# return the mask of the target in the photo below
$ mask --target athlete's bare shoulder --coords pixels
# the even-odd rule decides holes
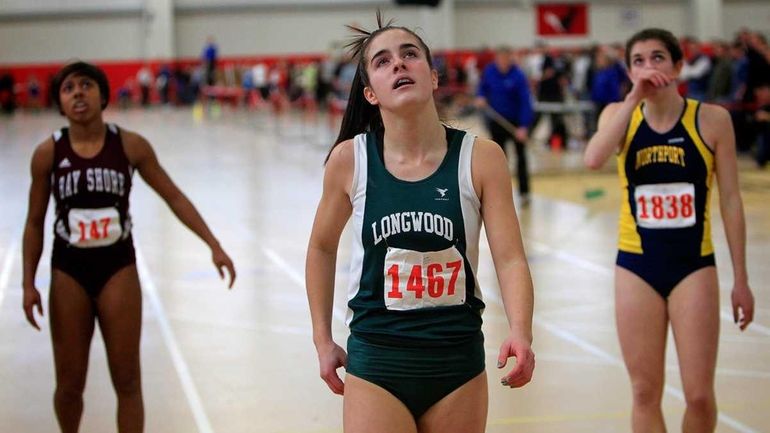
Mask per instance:
[[[149,157],[154,157],[154,153],[150,144],[143,136],[133,131],[119,128],[119,131],[124,151],[132,166],[136,166]]]
[[[697,122],[700,133],[707,146],[713,150],[715,150],[718,143],[725,141],[726,134],[733,135],[733,128],[730,113],[723,107],[718,105],[707,103],[702,103],[698,112],[698,117]]]
[[[355,166],[355,158],[354,139],[348,139],[337,144],[332,150],[326,163],[325,178],[325,187],[341,188],[349,194],[352,183]]]
[[[350,163],[351,165],[354,161],[354,139],[349,139],[339,143],[334,147],[330,153],[327,165],[332,164],[336,165],[340,164],[344,165]]]
[[[31,161],[31,167],[33,175],[48,173],[52,170],[54,159],[54,155],[55,143],[53,137],[50,136],[37,145],[33,153]]]

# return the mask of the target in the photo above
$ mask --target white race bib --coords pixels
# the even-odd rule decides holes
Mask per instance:
[[[695,189],[692,183],[668,183],[666,184],[654,184],[640,185],[635,188],[636,220],[639,227],[651,229],[665,229],[690,227],[696,224],[695,205]]]
[[[410,310],[443,306],[461,305],[465,303],[466,295],[466,275],[463,257],[456,248],[453,246],[442,251],[421,252],[397,248],[389,248],[385,257],[384,276],[384,297],[386,308],[390,310]]]
[[[122,238],[122,229],[118,210],[113,207],[108,208],[90,209],[70,209],[68,221],[70,230],[69,242],[72,246],[83,248],[101,247],[113,244]]]

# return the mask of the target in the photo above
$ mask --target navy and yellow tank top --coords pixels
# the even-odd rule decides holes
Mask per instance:
[[[480,203],[471,181],[471,156],[475,137],[458,130],[447,128],[447,153],[437,170],[425,179],[411,182],[398,179],[386,170],[382,156],[382,136],[371,132],[354,137],[355,169],[351,195],[353,209],[352,220],[354,231],[347,322],[353,334],[381,341],[433,345],[452,344],[480,337],[481,315],[484,305],[476,278],[479,233],[481,224]]]
[[[644,117],[642,103],[633,112],[622,150],[618,155],[618,169],[622,190],[622,199],[619,228],[619,249],[624,252],[665,257],[701,257],[713,254],[710,223],[710,193],[714,169],[714,155],[712,150],[706,146],[699,132],[697,119],[700,102],[686,98],[681,118],[669,132],[659,133],[651,129]]]
[[[55,245],[83,248],[101,247],[111,245],[129,238],[131,231],[131,221],[129,211],[129,196],[132,184],[133,169],[124,151],[119,129],[116,125],[108,124],[103,147],[97,155],[91,158],[83,158],[72,149],[67,127],[53,133],[54,145],[54,159],[51,177],[51,187],[56,206],[56,215],[54,223]]]

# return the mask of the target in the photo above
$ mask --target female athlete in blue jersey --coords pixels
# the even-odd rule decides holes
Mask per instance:
[[[584,159],[589,168],[600,168],[613,154],[617,154],[622,191],[619,245],[615,277],[616,319],[622,351],[633,389],[633,432],[664,432],[665,428],[661,407],[664,383],[666,337],[669,320],[674,334],[687,406],[683,422],[684,432],[712,432],[717,419],[714,383],[720,319],[718,283],[713,252],[709,198],[713,175],[717,178],[720,196],[720,208],[732,260],[734,280],[732,303],[734,318],[742,331],[753,319],[754,300],[748,282],[745,260],[745,221],[737,177],[735,139],[729,113],[721,107],[683,98],[677,91],[676,79],[682,69],[682,52],[675,37],[669,31],[649,28],[636,34],[627,41],[626,60],[633,86],[623,102],[611,104],[601,113],[597,131],[588,144]]]
[[[406,28],[384,25],[378,13],[378,29],[371,33],[356,29],[363,35],[352,45],[359,64],[340,134],[328,157],[322,193],[307,252],[306,281],[321,376],[333,392],[344,395],[344,432],[409,432],[482,433],[485,428],[488,402],[481,321],[482,301],[476,278],[478,239],[482,215],[497,272],[510,330],[499,351],[498,368],[504,367],[509,357],[516,357],[516,366],[501,381],[504,386],[520,387],[531,381],[534,365],[532,334],[533,288],[512,198],[512,188],[503,153],[499,145],[441,125],[432,95],[439,82],[427,45],[414,33]],[[341,233],[351,216],[354,233],[347,321],[351,331],[346,351],[333,341],[331,328],[336,256]],[[347,373],[344,384],[335,369],[345,366]]]

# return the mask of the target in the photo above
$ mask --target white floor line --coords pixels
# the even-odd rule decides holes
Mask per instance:
[[[267,247],[262,247],[264,254],[293,281],[302,288],[305,289],[305,280],[303,275],[294,270],[294,268],[272,249]],[[336,308],[333,308],[333,317],[344,324],[346,323],[345,314]]]
[[[534,323],[544,328],[555,335],[578,346],[603,360],[616,365],[623,365],[622,360],[574,334],[559,327],[545,320],[534,318]],[[759,433],[759,432],[729,416],[720,411],[718,414],[718,421],[723,423],[733,428],[741,433]],[[588,270],[597,271],[598,265],[588,262],[590,266],[585,266],[580,263],[587,261],[578,257],[572,256],[567,260],[571,263]],[[666,383],[665,388],[666,393],[684,402],[684,396],[681,390]],[[483,294],[488,298],[495,301],[498,305],[502,306],[502,300],[498,294],[490,291]],[[556,257],[563,259],[572,255],[568,253],[561,253]],[[602,267],[600,273],[606,274],[608,270]],[[551,248],[544,245],[547,249]]]
[[[5,292],[8,286],[12,269],[13,262],[14,262],[18,246],[18,239],[14,239],[10,244],[5,256],[0,274],[0,307],[1,307],[5,296]]]
[[[580,257],[561,251],[541,242],[531,240],[527,240],[525,243],[548,254],[554,255],[558,259],[584,269],[587,269],[604,275],[611,276],[615,274],[613,270]]]
[[[600,303],[585,305],[577,305],[565,307],[559,307],[550,309],[540,310],[540,314],[544,314],[550,316],[560,316],[565,314],[588,313],[603,310],[614,310],[614,303],[610,302],[600,302]]]
[[[214,433],[213,429],[203,407],[200,397],[188,368],[168,320],[156,287],[152,279],[142,253],[135,240],[136,257],[137,265],[143,290],[147,296],[153,309],[164,340],[171,356],[175,368],[194,418],[199,433]]]

